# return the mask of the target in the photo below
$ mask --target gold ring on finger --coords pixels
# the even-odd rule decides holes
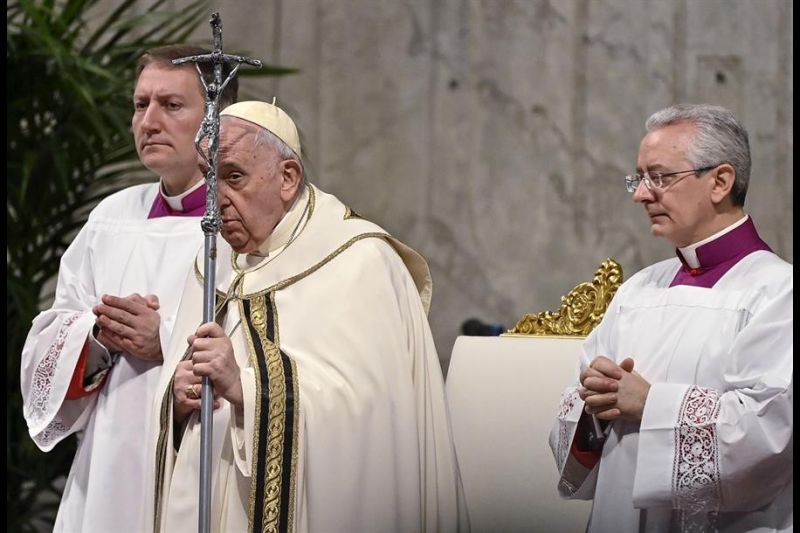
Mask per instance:
[[[186,387],[185,392],[187,398],[195,400],[201,398],[196,390],[194,385],[190,385]]]

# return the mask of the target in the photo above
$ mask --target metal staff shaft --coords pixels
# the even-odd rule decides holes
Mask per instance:
[[[210,22],[213,36],[213,49],[211,54],[192,56],[174,60],[173,63],[178,65],[191,62],[196,64],[201,82],[206,91],[205,114],[195,140],[195,147],[207,164],[206,181],[207,185],[206,208],[201,224],[205,236],[204,271],[203,323],[215,321],[215,309],[216,235],[221,227],[221,223],[217,193],[217,163],[219,148],[219,131],[220,127],[219,100],[224,88],[235,75],[242,62],[259,68],[262,62],[241,56],[227,55],[222,52],[222,27],[219,12],[211,14]],[[201,401],[201,435],[198,532],[203,533],[210,533],[211,486],[211,461],[213,422],[213,383],[208,376],[202,378]],[[213,81],[206,83],[198,63],[211,63],[213,67]],[[222,78],[224,64],[236,64],[223,83]],[[207,138],[208,154],[202,149],[202,141]]]

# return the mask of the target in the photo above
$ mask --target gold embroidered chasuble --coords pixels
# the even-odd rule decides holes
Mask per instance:
[[[466,523],[445,404],[441,373],[425,315],[430,302],[431,284],[427,263],[415,252],[387,234],[383,229],[355,215],[334,197],[310,187],[307,212],[293,241],[246,269],[235,266],[227,243],[219,242],[218,274],[219,321],[231,338],[242,375],[245,408],[237,412],[226,403],[214,413],[212,527],[214,531],[329,531],[361,530],[380,524],[388,531],[455,531],[459,520]],[[156,476],[156,528],[165,531],[196,530],[199,427],[195,413],[183,427],[173,431],[171,374],[185,350],[185,339],[202,320],[202,255],[188,281],[175,339],[165,363],[158,412]],[[174,431],[181,431],[180,447],[176,451]]]

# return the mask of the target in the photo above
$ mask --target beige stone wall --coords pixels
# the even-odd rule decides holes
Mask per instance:
[[[793,10],[790,0],[526,0],[511,1],[429,0],[384,1],[368,0],[231,0],[217,3],[222,15],[227,49],[248,52],[264,61],[299,68],[299,75],[246,84],[251,96],[273,97],[296,118],[301,130],[313,181],[422,252],[431,263],[435,286],[431,322],[442,361],[446,364],[461,323],[470,316],[511,326],[522,313],[557,308],[560,297],[579,281],[589,280],[598,264],[610,255],[622,263],[628,275],[673,253],[667,243],[650,238],[646,218],[624,190],[622,176],[633,170],[644,120],[653,111],[677,101],[703,101],[722,104],[734,110],[750,131],[754,162],[748,207],[764,237],[781,256],[792,262]]]

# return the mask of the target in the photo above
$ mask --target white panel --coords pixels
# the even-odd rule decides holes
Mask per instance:
[[[561,500],[556,489],[558,478],[557,469],[547,441],[550,428],[555,419],[562,390],[573,381],[583,338],[463,337],[457,338],[453,351],[446,387],[458,460],[471,519],[472,531],[476,533],[491,532],[509,533],[535,531],[581,532],[585,530],[591,503],[584,501]]]

